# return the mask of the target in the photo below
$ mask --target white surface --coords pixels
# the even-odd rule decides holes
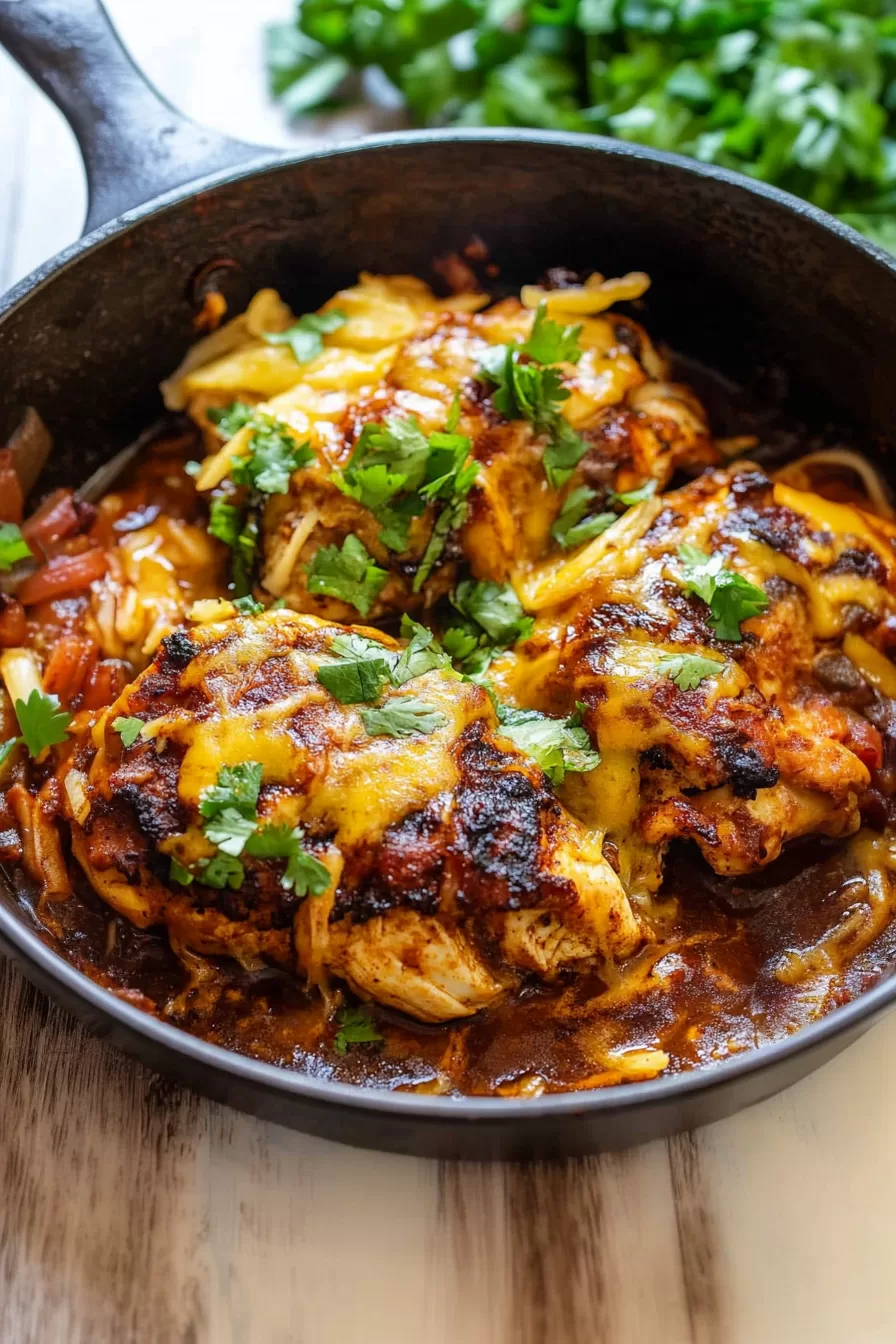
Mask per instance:
[[[896,1193],[896,1016],[837,1061],[782,1097],[692,1137],[560,1168],[465,1168],[342,1150],[165,1089],[52,1012],[45,1025],[13,972],[2,972],[6,998],[0,1033],[0,1339],[15,1344],[191,1341],[195,1344],[298,1341],[308,1344],[528,1344],[655,1344],[882,1344],[896,1339],[892,1286],[892,1207]],[[110,0],[109,8],[135,54],[162,90],[188,113],[244,139],[283,144],[295,142],[266,98],[260,71],[260,22],[289,14],[289,0]],[[56,114],[5,57],[0,56],[0,289],[76,236],[84,210],[84,184],[73,140]]]

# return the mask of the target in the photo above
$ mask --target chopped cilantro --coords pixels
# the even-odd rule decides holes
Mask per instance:
[[[230,888],[237,891],[243,884],[245,877],[245,873],[243,865],[239,859],[224,852],[220,852],[212,858],[204,862],[198,875],[200,881],[209,886],[218,889]]]
[[[440,555],[449,531],[462,523],[466,515],[465,500],[478,471],[478,464],[470,459],[470,439],[451,430],[425,435],[414,417],[391,417],[383,423],[366,423],[343,471],[334,473],[333,479],[338,488],[370,510],[382,525],[380,543],[400,554],[408,545],[411,520],[422,515],[428,502],[442,501],[445,506],[436,523],[414,582],[414,591],[419,591]],[[456,426],[453,407],[448,421]]]
[[[191,884],[194,880],[194,875],[191,870],[179,862],[176,858],[172,857],[170,861],[169,875],[170,879],[182,885],[187,886]]]
[[[252,418],[248,454],[231,457],[230,476],[236,484],[249,486],[251,490],[266,494],[288,494],[291,475],[311,462],[315,456],[309,442],[298,445],[289,430],[273,416],[258,413]]]
[[[219,539],[231,548],[236,547],[244,520],[244,511],[236,506],[219,497],[212,499],[210,507],[208,530],[211,535]]]
[[[450,668],[451,660],[439,645],[432,631],[415,622],[405,614],[402,618],[401,633],[409,642],[392,669],[391,680],[395,686],[401,686],[410,680],[436,669]]]
[[[673,654],[662,657],[656,666],[658,672],[669,677],[681,690],[693,690],[707,677],[719,675],[724,667],[724,663],[695,654]]]
[[[14,707],[21,733],[20,741],[24,742],[31,756],[36,757],[45,749],[65,741],[72,715],[60,707],[60,701],[56,695],[44,693],[34,688],[26,701],[17,699]]]
[[[495,407],[508,419],[524,419],[532,423],[536,433],[549,437],[542,461],[550,484],[555,488],[565,483],[587,449],[587,443],[560,414],[560,405],[571,395],[564,386],[562,369],[552,366],[552,361],[574,362],[582,356],[577,340],[582,327],[562,327],[546,318],[544,305],[539,305],[529,340],[525,343],[496,346],[487,351],[480,364],[480,373],[496,385],[491,398]],[[520,355],[533,362],[521,363]]]
[[[320,313],[311,313],[303,315],[289,328],[282,332],[270,332],[262,333],[263,340],[272,345],[289,345],[298,364],[303,364],[309,362],[321,354],[324,348],[322,336],[333,332],[343,326],[348,319],[345,313],[335,309]]]
[[[487,635],[473,620],[460,619],[453,622],[443,633],[441,644],[444,650],[450,657],[456,669],[468,679],[476,680],[486,671],[491,661],[495,648],[489,643]]]
[[[551,431],[551,437],[544,451],[543,464],[549,484],[555,489],[564,485],[588,449],[588,444],[572,427],[564,418],[558,416]]]
[[[255,408],[251,405],[239,401],[235,401],[223,408],[209,408],[206,413],[208,418],[215,426],[220,437],[226,441],[231,438],[251,421],[255,413]]]
[[[534,363],[521,364],[518,359],[519,349],[514,344],[490,348],[481,362],[481,370],[496,386],[492,396],[493,405],[508,419],[524,419],[530,421],[539,433],[547,433],[553,428],[559,405],[571,395],[563,385],[562,371],[551,367],[544,368]]]
[[[144,726],[144,721],[134,716],[126,717],[120,716],[114,719],[111,726],[118,733],[125,748],[130,748],[139,737]]]
[[[216,813],[205,822],[204,831],[206,838],[223,853],[236,857],[241,854],[249,837],[254,834],[257,828],[257,818],[254,813],[252,817],[246,816],[234,807],[225,807]]]
[[[529,636],[533,625],[533,618],[525,615],[521,604],[512,586],[499,584],[493,581],[463,580],[452,595],[452,603],[458,611],[478,624],[495,645],[507,646]]]
[[[366,731],[372,736],[379,735],[402,737],[423,734],[428,735],[443,727],[447,720],[441,710],[416,697],[407,696],[394,698],[383,706],[359,710]]]
[[[16,563],[31,556],[32,552],[23,537],[20,529],[15,523],[2,523],[0,527],[0,571],[5,572],[11,570]]]
[[[376,700],[388,682],[395,657],[395,653],[373,640],[357,635],[338,636],[332,641],[331,651],[339,655],[338,661],[321,665],[317,672],[317,679],[341,704],[355,704]]]
[[[399,687],[433,669],[451,667],[450,659],[440,647],[432,632],[413,621],[406,614],[402,619],[402,636],[410,642],[400,654],[365,636],[350,634],[336,636],[331,643],[331,651],[338,656],[338,661],[321,665],[316,678],[342,704],[370,703],[378,699],[387,684]]]
[[[232,582],[238,596],[248,595],[252,585],[251,578],[256,565],[258,553],[258,523],[252,514],[246,515],[232,551]]]
[[[708,605],[710,612],[710,624],[719,640],[741,642],[741,622],[762,613],[768,608],[769,600],[765,592],[738,573],[724,567],[724,559],[720,554],[708,555],[692,545],[685,544],[679,547],[678,555],[683,567],[683,589],[686,594],[695,595]]]
[[[3,767],[16,748],[21,743],[21,738],[16,737],[7,741],[0,746],[0,768]]]
[[[551,528],[551,534],[556,542],[565,549],[577,546],[603,533],[618,519],[614,512],[604,512],[588,515],[589,506],[596,496],[596,492],[584,484],[572,491],[564,503],[560,513]]]
[[[299,896],[320,895],[329,888],[332,879],[329,869],[304,847],[302,827],[291,828],[287,825],[269,825],[252,836],[247,842],[246,853],[259,859],[287,859],[286,867],[281,878],[281,885],[288,890],[292,890]]]
[[[314,555],[307,569],[308,578],[307,583],[309,593],[335,597],[355,607],[362,616],[367,616],[388,578],[387,572],[377,566],[361,541],[352,533],[345,538],[341,549],[334,545],[321,548]]]
[[[561,784],[567,772],[582,773],[593,770],[600,762],[600,754],[592,749],[589,736],[581,721],[581,709],[567,719],[550,718],[537,711],[511,708],[497,703],[496,708],[501,732],[512,740],[519,749],[533,758],[554,785]]]
[[[337,1015],[339,1027],[334,1040],[335,1049],[342,1054],[346,1054],[350,1046],[357,1044],[378,1043],[384,1039],[376,1030],[371,1011],[363,1007],[341,1009]]]
[[[254,615],[261,614],[265,609],[264,604],[258,601],[250,594],[248,594],[233,600],[233,605],[240,615]]]
[[[646,500],[654,495],[657,489],[657,481],[651,478],[640,487],[620,493],[612,492],[610,498],[612,503],[619,503],[627,507],[631,507]]]
[[[202,816],[208,819],[214,818],[230,807],[245,816],[254,817],[262,781],[263,768],[260,762],[249,761],[221,768],[215,785],[203,789],[200,798],[199,810]]]
[[[531,334],[521,347],[521,351],[539,364],[545,365],[565,362],[576,363],[580,360],[583,353],[578,341],[582,330],[582,324],[563,327],[547,317],[547,304],[542,302],[537,306]]]

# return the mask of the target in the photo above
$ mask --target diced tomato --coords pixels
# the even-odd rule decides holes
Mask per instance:
[[[883,762],[883,742],[880,732],[862,716],[854,713],[848,713],[848,731],[843,743],[870,769],[879,770]]]
[[[64,555],[52,559],[23,582],[15,595],[25,607],[52,599],[81,592],[106,573],[108,566],[108,557],[106,551],[100,548],[93,548],[79,555],[69,556]]]
[[[38,548],[45,549],[60,539],[88,531],[96,519],[96,509],[91,505],[79,500],[70,489],[61,489],[52,493],[25,522],[22,527],[22,534],[32,550]]]
[[[119,660],[108,659],[97,662],[84,684],[82,695],[82,709],[99,709],[111,704],[122,692],[129,679],[125,666]]]
[[[0,594],[0,647],[8,648],[21,646],[25,642],[26,636],[26,621],[24,609],[17,600],[5,594]]]
[[[20,523],[23,515],[23,497],[20,482],[14,466],[15,461],[12,449],[0,449],[0,522]]]
[[[98,656],[98,650],[94,641],[87,636],[69,635],[62,638],[54,647],[43,675],[43,687],[47,693],[57,695],[64,706],[70,706],[80,692],[85,681],[92,672]]]

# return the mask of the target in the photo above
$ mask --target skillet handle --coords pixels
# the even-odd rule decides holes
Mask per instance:
[[[60,109],[75,133],[85,164],[88,187],[88,205],[84,234],[172,188],[220,169],[245,164],[265,152],[258,146],[245,144],[198,125],[171,106],[145,78],[124,49],[100,0],[0,0],[0,42]]]

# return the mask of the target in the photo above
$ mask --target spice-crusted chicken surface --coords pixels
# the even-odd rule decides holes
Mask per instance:
[[[210,1040],[289,1066],[374,1085],[513,1095],[609,1085],[716,1062],[827,1013],[896,966],[896,521],[875,468],[852,450],[815,451],[770,475],[754,461],[720,462],[763,445],[750,438],[714,443],[704,409],[639,323],[648,277],[548,274],[550,282],[492,302],[457,258],[444,272],[459,283],[446,299],[412,276],[363,276],[316,311],[297,316],[271,289],[197,344],[162,389],[175,420],[129,477],[94,505],[63,490],[24,521],[10,453],[0,451],[0,663],[2,720],[0,850],[37,884],[40,921],[76,962],[107,986]]]
[[[508,967],[551,977],[570,965],[625,958],[641,941],[639,924],[598,843],[558,802],[539,768],[503,737],[485,690],[438,667],[389,690],[368,729],[359,707],[340,703],[316,677],[321,667],[339,666],[331,643],[352,633],[291,612],[279,612],[198,627],[163,640],[157,659],[111,708],[72,758],[86,804],[72,822],[75,854],[103,898],[139,926],[165,923],[177,945],[199,953],[231,956],[247,966],[266,958],[324,983],[328,972],[344,977],[360,992],[428,1021],[476,1012],[512,982]],[[238,784],[223,807],[212,813],[209,802],[233,774],[253,769],[260,777],[253,806],[241,809]],[[132,719],[139,736],[126,748],[112,722]],[[275,859],[263,842],[285,835],[294,840]],[[389,653],[401,652],[386,636],[371,637]],[[402,715],[411,717],[410,735],[389,735],[403,729]]]
[[[582,701],[589,734],[601,744],[602,762],[583,782],[574,780],[575,810],[602,826],[619,853],[623,882],[631,893],[659,888],[664,850],[676,837],[694,841],[717,874],[750,874],[777,858],[786,842],[807,834],[837,838],[857,831],[864,812],[889,815],[890,778],[884,767],[884,733],[891,727],[888,709],[877,692],[883,675],[894,689],[887,658],[896,607],[896,557],[893,526],[858,509],[770,481],[759,469],[747,464],[728,471],[709,472],[681,490],[648,500],[572,559],[553,562],[521,581],[524,603],[543,608],[529,639],[491,668],[498,692],[557,714]],[[711,605],[688,589],[688,574],[721,561],[723,574],[740,575],[752,589],[757,612],[721,638]],[[830,670],[846,664],[870,697],[862,714]],[[546,604],[558,593],[568,600],[557,609]],[[687,563],[689,546],[699,554],[696,565]]]
[[[545,550],[566,482],[590,488],[595,508],[650,479],[664,485],[677,468],[697,469],[716,460],[704,413],[691,391],[668,380],[668,367],[637,322],[606,311],[615,297],[635,297],[647,288],[647,276],[628,276],[613,289],[523,293],[538,311],[513,298],[490,306],[486,294],[462,293],[445,301],[414,277],[363,275],[357,285],[336,294],[314,319],[325,324],[314,357],[300,365],[280,333],[296,330],[294,316],[272,291],[262,291],[232,334],[234,348],[215,358],[227,328],[207,339],[165,386],[169,404],[189,410],[212,450],[196,478],[200,491],[215,491],[219,503],[245,505],[243,460],[252,453],[263,420],[274,421],[292,449],[305,449],[302,465],[272,490],[264,479],[254,521],[261,540],[254,575],[262,591],[287,600],[295,609],[341,620],[353,620],[357,609],[326,581],[332,549],[355,537],[379,575],[360,609],[366,618],[430,607],[451,588],[463,560],[475,579],[504,581],[523,555],[534,559]],[[527,384],[507,391],[505,352],[514,350]],[[495,370],[494,382],[481,380],[484,366]]]

